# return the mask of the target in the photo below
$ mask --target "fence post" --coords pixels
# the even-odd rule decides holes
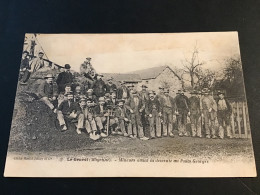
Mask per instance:
[[[231,124],[233,136],[234,138],[236,136],[235,131],[235,125],[234,118],[234,114],[232,111],[231,116]],[[232,109],[234,108],[234,104],[236,103],[231,103]]]
[[[241,126],[240,122],[241,122],[239,108],[239,102],[236,102],[237,108],[237,116],[238,128],[239,134],[239,138],[241,138]]]
[[[246,111],[245,107],[246,105],[245,104],[247,103],[243,102],[242,101],[243,107],[243,119],[244,125],[245,137],[248,138],[247,125]]]

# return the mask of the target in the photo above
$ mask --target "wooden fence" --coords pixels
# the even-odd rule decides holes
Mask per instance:
[[[232,130],[234,137],[239,138],[249,138],[251,137],[251,133],[249,120],[247,103],[244,101],[230,101],[231,106],[232,106],[231,125]]]

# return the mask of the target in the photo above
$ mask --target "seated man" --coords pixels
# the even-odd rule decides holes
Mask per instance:
[[[78,119],[78,123],[76,131],[79,134],[81,134],[82,129],[84,129],[85,128],[89,134],[91,139],[96,140],[100,138],[99,134],[98,136],[97,133],[97,126],[93,116],[94,115],[93,112],[92,100],[88,98],[86,103],[86,99],[82,98],[79,103],[80,108],[79,111]]]
[[[64,119],[64,117],[70,121],[73,119],[75,119],[77,117],[77,113],[79,110],[77,105],[74,101],[73,103],[73,93],[71,92],[67,92],[65,96],[66,96],[66,100],[65,100],[58,106],[57,113],[57,118],[61,127],[61,131],[66,131],[68,129],[66,123]]]
[[[48,107],[56,113],[57,109],[56,108],[58,104],[57,97],[58,96],[58,92],[56,83],[53,82],[54,76],[51,74],[49,74],[43,78],[46,80],[39,86],[39,93],[38,93],[40,100],[44,102]]]
[[[82,91],[81,86],[77,85],[79,86],[76,86],[74,94],[74,102],[79,102],[79,101],[83,94]]]
[[[117,118],[115,118],[118,123],[119,127],[121,131],[121,135],[122,134],[126,137],[130,135],[126,132],[126,123],[129,123],[130,122],[128,118],[128,115],[127,110],[124,105],[124,102],[126,102],[122,99],[118,101],[118,106],[115,111],[115,117]]]
[[[88,89],[86,93],[88,99],[92,100],[94,102],[92,103],[98,104],[98,99],[97,98],[93,93],[93,89]]]

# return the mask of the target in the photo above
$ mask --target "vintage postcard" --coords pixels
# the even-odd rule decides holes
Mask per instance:
[[[256,177],[256,171],[248,112],[238,38],[238,32],[214,32],[208,33],[109,34],[26,34],[21,59],[20,70],[4,176],[9,177]]]

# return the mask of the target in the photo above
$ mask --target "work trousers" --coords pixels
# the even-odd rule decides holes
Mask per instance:
[[[153,109],[155,110],[152,110],[152,117],[150,117],[148,118],[149,122],[150,134],[151,137],[155,137],[155,132],[156,134],[156,136],[159,137],[161,136],[161,121],[159,115],[158,117],[158,113],[157,110]]]
[[[144,133],[141,120],[141,115],[138,113],[131,113],[130,118],[131,121],[128,127],[128,134],[131,135],[136,135],[140,138],[144,137]]]
[[[168,107],[164,107],[163,114],[163,135],[166,136],[167,136],[167,133],[170,134],[172,133],[173,127],[173,113],[172,108]]]
[[[194,136],[198,136],[201,137],[201,118],[199,113],[191,113],[190,118],[191,126],[192,134],[193,138]]]
[[[219,110],[217,113],[217,115],[219,126],[219,136],[220,138],[224,138],[225,129],[226,127],[227,135],[228,137],[232,137],[230,122],[230,114],[226,112],[228,111],[223,110]]]
[[[204,117],[205,127],[206,135],[211,136],[209,135],[215,136],[215,113],[214,111],[210,112],[209,111],[208,109],[204,109],[202,110]]]

